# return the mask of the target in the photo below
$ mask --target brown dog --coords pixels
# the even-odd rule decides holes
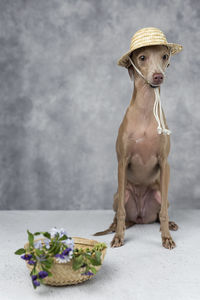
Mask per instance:
[[[139,75],[132,65],[128,67],[128,71],[131,78],[134,78],[134,89],[131,101],[119,129],[116,145],[116,149],[118,162],[118,190],[114,197],[114,201],[113,208],[116,213],[114,220],[109,229],[94,235],[101,235],[110,232],[116,232],[111,244],[112,247],[118,247],[123,245],[125,229],[135,224],[148,223],[159,221],[162,238],[162,243],[165,248],[171,249],[176,247],[169,230],[177,230],[178,226],[173,222],[169,222],[168,213],[168,188],[170,172],[170,168],[167,160],[170,149],[170,136],[167,134],[158,134],[157,129],[157,123],[153,113],[154,104],[155,98],[154,87],[158,87],[163,82],[164,72],[169,62],[170,51],[168,47],[161,45],[154,45],[140,48],[132,52],[130,56],[135,65],[140,71],[143,74],[144,78]],[[165,116],[164,119],[165,127],[168,128],[166,123]]]

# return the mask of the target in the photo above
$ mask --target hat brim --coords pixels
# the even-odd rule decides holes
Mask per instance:
[[[156,43],[151,43],[153,44],[144,45],[140,47],[138,47],[134,49],[130,50],[122,56],[119,60],[117,64],[120,66],[127,68],[131,65],[130,64],[129,58],[130,54],[134,52],[136,50],[140,48],[145,47],[157,45],[161,45],[169,47],[171,51],[171,55],[174,55],[182,51],[182,45],[173,43],[160,44]]]

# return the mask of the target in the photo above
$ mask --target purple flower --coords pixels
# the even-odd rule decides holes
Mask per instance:
[[[81,274],[82,275],[86,275],[90,276],[95,275],[91,272],[89,271]]]
[[[74,242],[72,238],[67,238],[67,239],[62,241],[62,243],[73,250],[74,248]]]
[[[55,257],[58,258],[64,259],[64,255],[62,254],[56,254]]]
[[[69,253],[72,249],[70,248],[65,249],[62,253],[62,255],[68,255]]]
[[[36,262],[32,260],[29,260],[28,263],[30,265],[34,265]]]
[[[38,280],[34,280],[33,283],[35,287],[38,286],[40,286],[40,282]]]
[[[25,260],[30,260],[32,257],[32,255],[30,254],[24,254],[24,255],[20,257]]]
[[[40,276],[38,277],[42,279],[48,276],[48,273],[45,271],[41,271],[37,274]]]
[[[72,247],[68,247],[61,252],[63,253],[58,253],[53,257],[55,257],[57,262],[61,263],[65,263],[69,262],[72,258],[73,254],[73,249]]]
[[[32,281],[36,280],[37,279],[37,275],[32,275],[31,278],[32,276]]]
[[[73,251],[72,250],[71,248],[67,248],[60,254],[56,254],[55,257],[56,257],[58,262],[61,263],[66,263],[71,260]]]

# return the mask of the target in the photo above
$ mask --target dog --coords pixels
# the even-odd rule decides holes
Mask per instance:
[[[164,80],[164,73],[169,64],[172,49],[167,44],[161,44],[157,43],[156,45],[149,45],[138,48],[128,54],[128,64],[126,60],[126,65],[130,77],[134,82],[134,88],[132,98],[119,129],[116,144],[116,149],[118,164],[118,189],[114,196],[114,201],[113,208],[115,212],[115,216],[113,222],[106,231],[98,232],[94,235],[102,235],[111,232],[116,232],[111,243],[111,247],[121,247],[124,243],[124,237],[125,229],[137,224],[143,224],[159,222],[163,246],[168,249],[173,249],[175,245],[169,230],[177,231],[178,226],[175,222],[169,221],[168,212],[168,189],[170,174],[170,167],[167,159],[170,151],[170,132],[167,125],[164,113],[161,108],[161,102],[159,105],[160,109],[156,120],[155,105],[156,97],[159,97],[160,87]],[[163,127],[158,128],[158,123],[162,118]],[[157,132],[159,128],[162,132]],[[156,89],[158,94],[156,96]]]

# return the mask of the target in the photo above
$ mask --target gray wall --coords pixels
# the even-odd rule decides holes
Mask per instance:
[[[157,26],[165,32],[169,41],[183,44],[184,52],[172,58],[167,79],[162,89],[162,99],[169,126],[173,133],[170,158],[171,168],[170,201],[173,206],[188,208],[200,208],[200,141],[199,137],[200,127],[200,103],[199,99],[200,57],[200,6],[198,0],[147,1],[119,0],[115,1],[37,0],[0,0],[0,155],[1,159],[0,176],[0,209],[108,209],[112,207],[113,195],[117,186],[117,164],[115,152],[115,142],[118,128],[132,95],[132,84],[125,69],[116,65],[118,58],[128,50],[131,37],[140,27]]]

